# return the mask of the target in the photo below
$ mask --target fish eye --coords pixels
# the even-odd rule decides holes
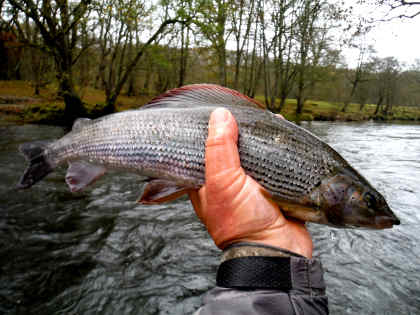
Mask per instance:
[[[363,199],[365,201],[366,205],[368,208],[372,208],[375,207],[376,203],[376,199],[374,195],[372,193],[368,192],[364,194]]]

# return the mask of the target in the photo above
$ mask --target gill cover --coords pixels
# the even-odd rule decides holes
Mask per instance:
[[[359,174],[354,175],[348,170],[341,170],[340,172],[323,180],[319,186],[311,193],[310,198],[318,207],[322,209],[323,216],[322,223],[337,227],[363,227],[375,229],[382,229],[391,227],[400,224],[399,220],[389,207],[383,196],[379,193]]]

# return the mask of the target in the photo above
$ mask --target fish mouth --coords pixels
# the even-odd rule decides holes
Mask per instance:
[[[377,216],[375,219],[375,225],[378,229],[382,229],[391,228],[395,225],[399,225],[400,224],[400,220],[395,216]]]

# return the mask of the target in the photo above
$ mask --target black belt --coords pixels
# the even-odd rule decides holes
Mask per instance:
[[[218,286],[223,287],[241,289],[271,289],[280,290],[288,292],[292,289],[291,268],[291,257],[285,257],[251,256],[230,259],[223,262],[218,268],[216,281]]]

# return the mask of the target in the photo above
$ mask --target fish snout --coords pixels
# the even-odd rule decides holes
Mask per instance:
[[[391,212],[389,213],[391,214],[383,215],[375,217],[375,224],[378,229],[392,228],[394,224],[395,225],[400,225],[400,221],[396,216],[396,215]]]

